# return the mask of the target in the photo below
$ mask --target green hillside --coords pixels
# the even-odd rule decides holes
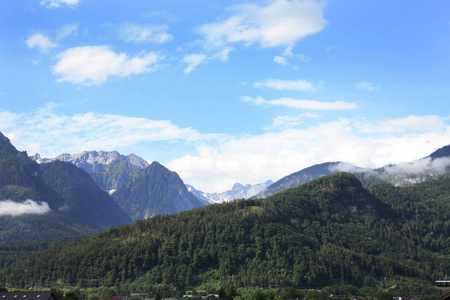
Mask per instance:
[[[444,276],[450,267],[450,217],[450,178],[402,188],[385,185],[372,186],[371,191],[365,190],[355,176],[344,172],[323,177],[265,199],[249,200],[204,207],[174,215],[158,216],[106,231],[70,246],[44,252],[17,263],[0,273],[0,280],[11,286],[23,286],[22,269],[27,268],[34,285],[53,286],[56,282],[64,286],[112,286],[146,292],[161,289],[182,291],[194,288],[200,289],[246,286],[316,288],[342,283],[358,286],[376,286],[381,278],[431,283]]]

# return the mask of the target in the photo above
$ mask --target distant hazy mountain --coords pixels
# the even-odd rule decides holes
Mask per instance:
[[[247,184],[245,186],[239,183],[234,184],[231,190],[220,193],[208,193],[200,191],[196,189],[190,185],[186,185],[188,191],[192,193],[199,198],[204,200],[210,203],[221,203],[231,201],[235,199],[247,199],[259,193],[265,189],[270,185],[273,184],[273,181],[269,180],[264,183],[256,184],[255,185]]]
[[[342,171],[352,173],[367,187],[373,184],[384,183],[388,183],[397,186],[401,186],[419,183],[434,179],[441,179],[450,176],[450,144],[437,150],[428,156],[409,163],[402,163],[390,165],[375,169],[363,168],[358,167],[349,163],[341,162],[330,162],[314,165],[284,177],[271,185],[261,192],[252,198],[262,198],[270,196],[290,188],[296,187],[304,183],[319,177]]]
[[[149,163],[140,157],[133,154],[127,155],[122,155],[115,151],[108,152],[106,151],[84,151],[84,152],[72,155],[70,154],[62,154],[52,159],[46,158],[41,158],[39,154],[32,155],[32,159],[40,163],[46,163],[58,160],[71,163],[85,170],[94,180],[101,189],[110,193],[114,192],[117,188],[130,180],[138,172],[149,165]]]
[[[428,156],[429,157],[433,159],[437,158],[450,157],[450,145],[447,145],[435,151]]]
[[[259,193],[252,198],[264,198],[275,194],[290,188],[296,187],[304,183],[323,176],[332,174],[341,171],[335,167],[344,166],[348,169],[357,169],[357,167],[353,165],[345,163],[337,162],[326,162],[328,163],[317,164],[286,176],[267,187],[266,189]]]
[[[172,214],[206,205],[207,203],[200,200],[191,193],[190,194],[178,174],[169,170],[157,162],[153,162],[152,164],[139,172],[129,181],[118,189],[112,196],[117,201],[124,211],[130,215],[132,219],[136,220],[148,218],[160,214]]]
[[[12,241],[46,239],[70,236],[89,235],[110,227],[129,222],[129,218],[118,218],[120,212],[110,216],[111,210],[108,205],[117,208],[116,203],[110,199],[100,198],[95,190],[95,185],[88,176],[84,181],[77,171],[67,173],[58,166],[50,165],[44,170],[35,162],[28,158],[26,152],[18,152],[7,138],[0,133],[0,240]],[[87,194],[86,199],[79,198],[76,193]],[[95,208],[96,212],[86,213]],[[107,220],[113,217],[118,217],[114,220]]]
[[[397,186],[402,186],[414,184],[436,179],[441,179],[450,176],[450,146],[445,146],[435,151],[427,157],[410,162],[394,164],[375,169],[363,169],[352,173],[366,186],[379,183],[388,183]]]

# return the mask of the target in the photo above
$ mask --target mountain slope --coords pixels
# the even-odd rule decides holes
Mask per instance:
[[[169,170],[157,162],[153,162],[152,164],[138,173],[128,182],[117,190],[112,196],[122,208],[127,213],[135,220],[144,219],[160,214],[172,214],[202,206],[206,204],[187,191],[187,189],[178,174]]]
[[[32,155],[32,159],[40,163],[48,163],[57,160],[71,163],[85,170],[94,180],[101,189],[108,192],[113,192],[120,186],[127,182],[138,172],[149,165],[145,160],[133,154],[125,156],[120,154],[116,151],[106,152],[108,151],[84,151],[84,152],[72,155],[70,154],[62,154],[52,159],[46,158],[42,159],[39,154]]]
[[[450,252],[447,244],[450,232],[450,179],[438,180],[402,188],[384,184],[372,187],[372,192],[365,190],[355,176],[344,172],[322,177],[267,198],[212,205],[170,216],[157,216],[122,227],[109,230],[76,244],[39,254],[0,272],[0,280],[13,285],[24,282],[20,271],[27,267],[32,280],[42,280],[51,285],[57,281],[61,284],[83,287],[100,285],[127,287],[135,291],[184,290],[200,287],[207,288],[222,286],[252,286],[321,287],[343,282],[357,286],[372,285],[379,278],[409,278],[416,282],[432,281],[443,276],[448,271]]]
[[[18,152],[7,138],[0,133],[0,241],[27,241],[43,239],[52,239],[62,237],[91,235],[102,230],[125,223],[130,224],[131,220],[106,193],[102,192],[85,172],[73,165],[57,161],[53,163],[40,165],[28,158],[25,152]]]
[[[435,159],[435,158],[450,157],[450,145],[447,145],[435,151],[428,156],[429,157]]]
[[[0,133],[0,203],[1,207],[0,214],[0,241],[25,240],[30,240],[54,238],[65,236],[71,236],[92,234],[96,232],[94,229],[78,221],[70,215],[61,210],[65,204],[65,200],[48,186],[46,185],[38,164],[27,157],[26,152],[21,152],[17,151],[7,138]]]
[[[70,163],[56,160],[55,162],[40,165],[45,183],[65,199],[65,203],[64,208],[72,215],[100,231],[112,227],[116,227],[125,224],[131,224],[132,220],[107,193],[101,190],[87,173],[82,169]]]
[[[343,163],[339,162],[326,162],[328,163],[317,164],[286,176],[272,184],[253,198],[262,198],[270,196],[290,188],[296,187],[304,183],[322,176],[329,175],[340,171],[334,168]]]

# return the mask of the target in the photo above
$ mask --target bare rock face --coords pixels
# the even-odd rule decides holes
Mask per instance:
[[[147,161],[140,157],[133,154],[127,155],[123,155],[115,151],[84,151],[77,154],[62,154],[54,158],[42,158],[38,153],[30,157],[38,163],[48,163],[57,160],[65,162],[69,162],[85,170],[104,191],[110,192],[116,189],[133,177],[135,174],[149,165]]]

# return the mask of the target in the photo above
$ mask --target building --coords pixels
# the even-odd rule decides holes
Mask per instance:
[[[450,280],[439,280],[435,282],[438,290],[438,297],[435,299],[438,300],[450,300]]]

